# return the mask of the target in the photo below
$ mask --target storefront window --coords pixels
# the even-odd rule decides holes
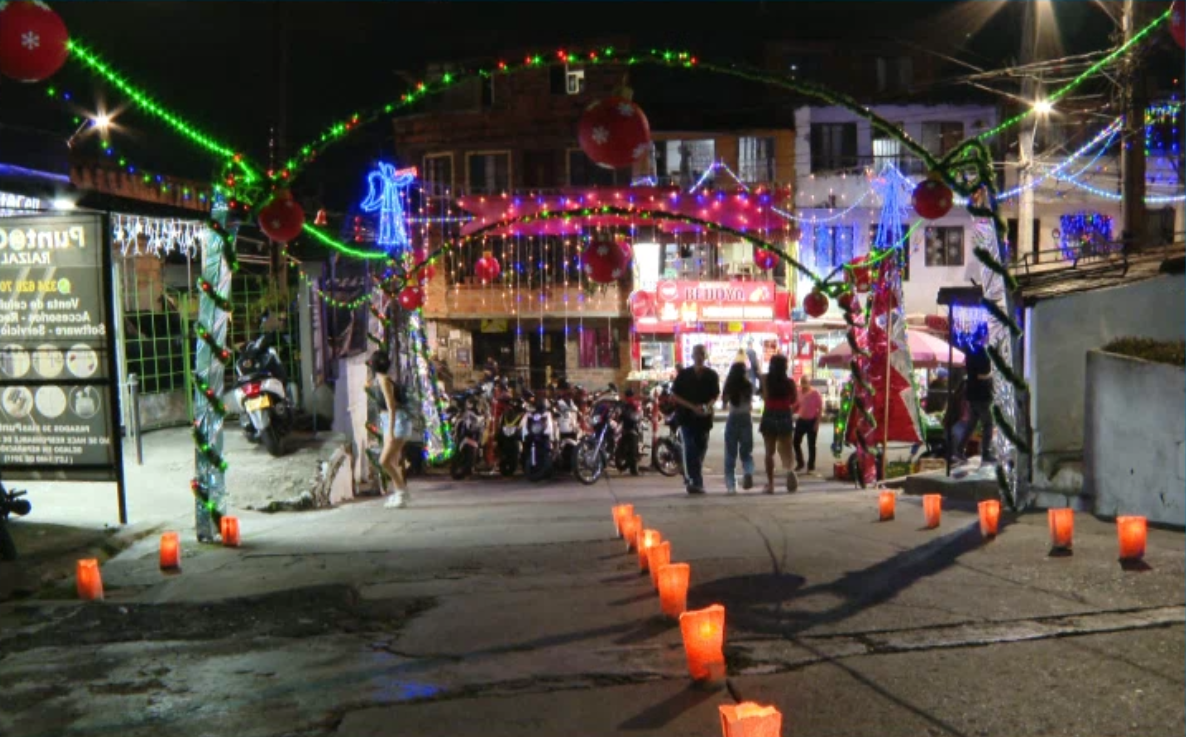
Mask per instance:
[[[590,328],[585,328],[579,332],[579,367],[583,369],[594,368],[604,368],[615,369],[619,366],[618,357],[618,347],[615,331],[607,328],[598,329]]]

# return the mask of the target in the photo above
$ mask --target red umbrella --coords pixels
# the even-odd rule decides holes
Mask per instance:
[[[913,364],[915,369],[933,369],[948,364],[948,343],[923,331],[907,330],[907,338]],[[852,351],[846,340],[819,358],[819,367],[841,369],[848,368],[852,359]],[[964,355],[959,349],[952,349],[952,360],[955,365],[964,365]]]

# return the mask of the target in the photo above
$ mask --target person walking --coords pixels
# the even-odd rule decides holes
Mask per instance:
[[[791,448],[794,426],[792,419],[792,409],[797,399],[796,386],[788,374],[788,360],[784,354],[776,354],[771,358],[767,375],[762,378],[761,385],[764,407],[759,429],[765,443],[765,465],[767,484],[763,491],[768,494],[774,494],[774,457],[777,452],[786,475],[786,488],[788,492],[797,491],[798,479],[791,467]]]
[[[736,494],[736,481],[735,468],[739,455],[741,460],[743,472],[742,489],[749,490],[753,485],[754,464],[752,454],[753,442],[752,400],[755,388],[747,375],[747,366],[744,361],[734,362],[727,374],[722,393],[724,403],[728,411],[725,429],[725,476],[726,494]]]
[[[754,347],[754,341],[751,337],[747,342],[745,353],[748,364],[748,378],[753,384],[756,393],[759,388],[760,365],[757,352]]]
[[[812,385],[810,379],[805,375],[801,377],[799,397],[794,409],[796,416],[793,444],[796,461],[796,472],[804,471],[804,458],[802,448],[802,441],[805,436],[808,442],[808,458],[805,470],[809,473],[815,472],[817,438],[823,407],[823,396]]]
[[[713,422],[713,406],[720,394],[720,381],[718,373],[705,365],[707,353],[704,345],[696,345],[692,350],[693,366],[681,368],[672,386],[672,399],[679,406],[678,417],[684,452],[683,464],[686,493],[695,495],[704,493],[702,466]]]
[[[966,353],[965,364],[967,375],[965,387],[965,397],[968,404],[969,419],[956,443],[956,447],[962,456],[967,441],[979,426],[981,433],[980,449],[981,453],[981,466],[985,466],[995,464],[993,441],[994,423],[992,415],[993,394],[992,367],[983,338],[973,344],[970,351]]]
[[[400,389],[389,374],[391,367],[391,360],[385,351],[375,351],[368,361],[371,376],[368,384],[377,383],[385,401],[386,410],[380,412],[380,423],[382,435],[382,448],[378,464],[388,475],[390,482],[389,497],[384,506],[392,508],[405,508],[409,499],[403,468],[403,449],[410,430],[410,417],[402,406]]]

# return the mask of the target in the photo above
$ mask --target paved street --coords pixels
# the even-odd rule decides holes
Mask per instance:
[[[740,698],[775,704],[786,714],[785,735],[881,736],[954,735],[1176,735],[1184,730],[1184,541],[1181,532],[1151,530],[1146,571],[1120,569],[1113,526],[1079,514],[1073,557],[1049,558],[1045,514],[1008,521],[998,540],[982,541],[973,512],[948,506],[938,530],[924,530],[918,501],[900,497],[896,522],[877,523],[876,493],[809,479],[798,494],[687,497],[674,479],[613,477],[593,487],[486,479],[460,483],[438,478],[416,482],[410,509],[384,509],[377,499],[325,511],[268,515],[242,511],[243,547],[200,546],[185,537],[183,573],[168,576],[157,570],[155,534],[138,542],[104,565],[105,604],[78,604],[65,586],[0,609],[0,733],[17,737],[72,735],[523,735],[720,735],[716,705]],[[728,689],[690,688],[677,625],[663,620],[649,581],[613,534],[609,506],[625,500],[672,544],[674,560],[692,564],[691,608],[721,602],[727,609]],[[138,476],[130,502],[166,520],[160,473]],[[184,522],[189,503],[183,483],[169,489]],[[54,520],[55,504],[46,500],[33,515]]]

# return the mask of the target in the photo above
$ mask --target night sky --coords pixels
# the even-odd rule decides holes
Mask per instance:
[[[289,52],[286,111],[289,145],[299,145],[342,116],[398,97],[429,61],[494,58],[509,50],[534,47],[544,52],[584,41],[629,36],[634,47],[663,46],[687,49],[713,60],[757,63],[764,39],[841,39],[857,45],[875,35],[915,42],[990,69],[1006,64],[1016,52],[1020,3],[985,0],[972,2],[602,2],[472,2],[71,2],[54,4],[73,34],[165,104],[219,139],[266,162],[268,131],[280,112],[279,28],[286,30]],[[206,178],[210,162],[161,126],[133,113],[121,113],[113,143],[140,165]],[[43,87],[4,82],[0,82],[0,123],[71,134],[70,116],[44,97]],[[1106,47],[1113,22],[1089,2],[1054,3],[1066,53]],[[323,177],[333,181],[345,170],[360,171],[367,160],[392,151],[391,126],[375,125],[334,151]],[[92,110],[102,98],[110,109],[122,100],[71,63],[51,83],[71,91],[80,108]]]

